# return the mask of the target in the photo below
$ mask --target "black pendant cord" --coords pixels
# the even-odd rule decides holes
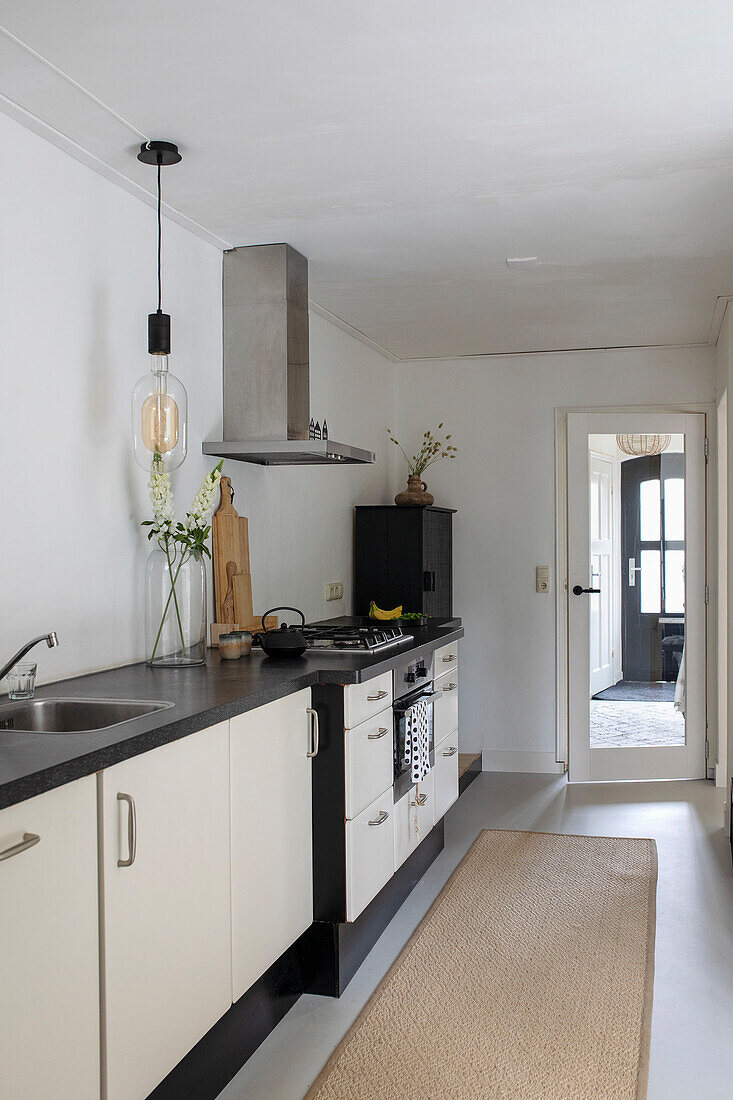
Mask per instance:
[[[162,167],[178,163],[182,158],[175,144],[163,141],[148,141],[141,145],[138,158],[141,162],[157,168],[157,270],[158,300],[156,313],[148,315],[148,352],[153,355],[168,355],[170,351],[170,316],[162,311]]]
[[[158,312],[161,312],[162,306],[162,287],[161,264],[162,236],[161,197],[161,176],[162,162],[159,156],[157,167],[157,214],[158,236],[157,259],[158,297]]]

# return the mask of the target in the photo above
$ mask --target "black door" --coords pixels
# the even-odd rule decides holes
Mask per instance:
[[[435,618],[449,618],[452,614],[452,516],[450,512],[434,511],[422,509],[423,570],[423,596],[422,607],[423,613]]]
[[[625,680],[651,682],[671,678],[669,662],[663,660],[663,639],[671,632],[681,632],[678,624],[684,617],[684,455],[677,453],[641,457],[623,462],[621,467],[622,547],[622,602],[623,676]]]

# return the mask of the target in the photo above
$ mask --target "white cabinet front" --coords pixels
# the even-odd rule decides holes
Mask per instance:
[[[392,704],[392,672],[386,672],[372,679],[360,684],[349,685],[344,688],[344,724],[346,728],[352,728],[374,716]]]
[[[393,750],[393,712],[391,707],[369,720],[345,731],[346,815],[348,819],[354,818],[373,800],[392,786],[394,777]]]
[[[311,775],[314,730],[309,712],[311,696],[309,688],[230,720],[231,750],[232,897],[233,1000],[237,1000],[313,922]]]
[[[458,663],[458,642],[453,642],[436,650],[434,656],[434,677],[437,678],[456,667]]]
[[[99,1097],[99,978],[96,783],[92,775],[0,811],[0,967],[2,994],[0,1005],[0,1096],[9,1100],[92,1100]]]
[[[434,682],[435,690],[443,692],[441,696],[434,701],[434,741],[436,745],[458,729],[458,707],[459,683],[458,670],[455,668],[442,675]]]
[[[394,870],[394,829],[393,792],[391,788],[373,802],[355,819],[346,822],[346,882],[347,888],[346,909],[347,921],[354,921],[391,877]]]
[[[143,1100],[231,1005],[229,778],[229,728],[225,722],[116,765],[99,774],[102,839],[104,1024],[107,1100]]]
[[[458,755],[458,737],[457,732],[443,740],[441,744],[436,747],[435,754],[434,782],[435,794],[435,821],[440,820],[458,797],[459,792]]]

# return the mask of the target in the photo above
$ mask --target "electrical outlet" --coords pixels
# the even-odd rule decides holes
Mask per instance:
[[[342,600],[344,593],[344,587],[342,582],[329,582],[326,586],[326,600],[331,601]]]
[[[547,594],[550,590],[550,570],[549,566],[545,565],[536,567],[536,589],[537,593]]]

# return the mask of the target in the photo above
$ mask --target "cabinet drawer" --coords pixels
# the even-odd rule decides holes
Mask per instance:
[[[392,672],[387,672],[362,684],[349,685],[344,688],[344,724],[347,729],[354,727],[374,716],[384,709],[392,705]]]
[[[457,730],[458,726],[458,706],[459,684],[458,668],[455,668],[434,681],[435,691],[442,691],[442,696],[434,701],[434,739],[437,746],[445,737]]]
[[[392,787],[394,775],[393,756],[393,712],[390,706],[371,719],[345,731],[345,783],[346,819],[354,819],[377,797]]]
[[[415,848],[418,842],[414,824],[415,815],[414,808],[411,804],[415,797],[415,790],[413,786],[394,806],[394,867],[395,873]]]
[[[432,829],[436,820],[435,814],[434,781],[434,770],[431,769],[426,778],[412,788],[410,808],[413,818],[410,825],[414,829],[414,813],[417,808],[417,829],[416,844],[422,842]]]
[[[434,675],[437,679],[446,672],[455,668],[458,663],[458,642],[453,642],[436,650],[434,656]]]
[[[458,737],[457,732],[453,735],[449,735],[436,747],[435,754],[434,782],[435,822],[439,821],[458,797],[459,789],[459,774]]]
[[[392,788],[376,799],[356,819],[346,822],[346,921],[354,921],[386,883],[393,874],[394,854],[394,816]]]

